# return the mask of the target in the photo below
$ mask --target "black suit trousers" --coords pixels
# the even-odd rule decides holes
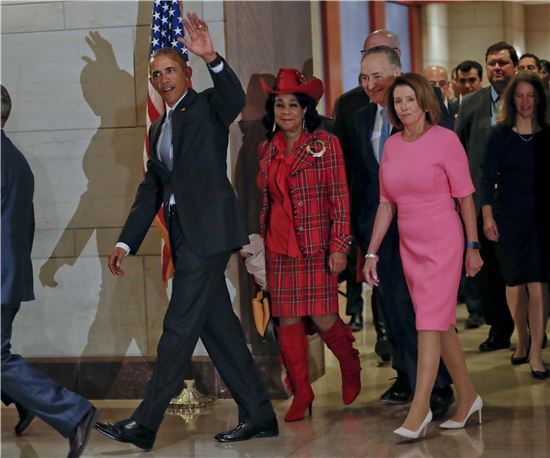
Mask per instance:
[[[1,304],[1,367],[2,400],[6,405],[15,402],[35,414],[65,437],[70,435],[91,407],[90,402],[49,378],[45,374],[28,364],[22,356],[11,353],[11,339],[13,322],[21,303]]]
[[[208,256],[201,256],[195,253],[182,232],[175,213],[167,216],[175,271],[172,287],[172,294],[164,320],[163,331],[157,349],[157,360],[151,377],[148,383],[145,397],[132,416],[141,425],[153,431],[157,431],[170,400],[181,391],[185,374],[198,339],[202,340],[211,359],[239,407],[239,420],[265,421],[275,416],[261,377],[247,346],[241,324],[233,310],[226,285],[225,271],[231,252],[223,252]]]
[[[416,384],[418,341],[415,318],[415,313],[404,274],[399,249],[399,238],[397,232],[390,229],[379,249],[378,275],[380,279],[378,291],[385,319],[390,332],[390,341],[394,348],[392,365],[395,370],[406,373],[411,388],[414,392]],[[445,365],[441,362],[434,386],[434,388],[443,388],[449,386],[452,382]]]

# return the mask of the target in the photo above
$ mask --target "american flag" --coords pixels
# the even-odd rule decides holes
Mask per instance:
[[[184,28],[182,22],[183,5],[178,1],[154,0],[151,28],[151,38],[150,55],[157,50],[164,47],[174,47],[181,51],[186,61],[188,61],[188,52],[184,45],[176,39],[184,36]],[[169,238],[162,208],[158,213],[155,221],[155,225],[161,234],[162,240],[162,278],[165,288],[168,280],[173,276],[174,269],[170,254]],[[152,124],[164,113],[164,103],[159,95],[154,89],[150,82],[148,82],[148,95],[146,119],[147,133]],[[146,135],[143,157],[144,165],[143,163],[144,170],[146,170],[149,153],[148,136]]]

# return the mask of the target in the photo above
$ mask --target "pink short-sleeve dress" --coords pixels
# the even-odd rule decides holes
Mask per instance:
[[[445,331],[456,323],[456,304],[464,251],[464,234],[454,199],[467,196],[474,192],[466,154],[456,134],[450,130],[439,126],[433,126],[420,138],[411,142],[403,140],[402,134],[392,135],[385,144],[380,169],[380,184],[381,202],[392,202],[396,204],[400,239],[400,250],[405,276],[416,314],[416,326],[418,330],[430,330]]]

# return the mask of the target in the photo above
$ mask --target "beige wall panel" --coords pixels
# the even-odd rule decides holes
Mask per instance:
[[[132,26],[136,25],[138,14],[138,2],[132,1],[65,1],[65,23],[66,29],[94,29],[107,27],[128,26]],[[143,2],[151,4],[153,2]]]
[[[69,234],[65,234],[63,229],[44,229],[36,228],[32,253],[32,259],[40,258],[59,257],[74,257],[75,253],[75,235],[73,230]]]
[[[224,1],[206,1],[202,3],[203,13],[203,19],[206,21],[224,21]],[[188,6],[185,6],[186,12],[190,10]],[[188,4],[186,1],[186,5]]]
[[[90,130],[59,131],[54,133],[46,132],[18,133],[14,138],[23,151],[30,151],[28,156],[36,178],[35,205],[35,214],[37,227],[42,229],[51,228],[72,228],[83,227],[90,228],[122,226],[134,198],[136,189],[142,178],[142,127],[129,129],[100,129],[95,132]]]
[[[491,27],[477,28],[474,34],[472,28],[465,27],[463,28],[455,28],[450,31],[451,36],[460,37],[460,39],[452,40],[450,45],[451,53],[451,61],[454,66],[463,60],[468,59],[476,60],[484,66],[484,58],[485,52],[488,46],[503,39],[503,31],[502,27]]]
[[[146,126],[146,114],[148,87],[148,59],[150,44],[150,39],[151,27],[148,25],[136,27],[135,31],[136,35],[134,54],[134,59],[135,71],[134,80],[136,91],[136,124]]]
[[[88,31],[73,31],[7,34],[2,36],[2,79],[14,97],[16,107],[9,125],[14,131],[47,130],[75,128],[134,126],[135,122],[135,94],[133,80],[133,60],[134,36],[132,28],[105,28],[88,44],[85,39],[89,36]]]
[[[119,236],[122,228],[114,228],[96,229],[91,237],[88,229],[73,229],[76,249],[81,249],[81,256],[108,256],[110,255]],[[157,229],[153,226],[148,231],[138,251],[138,256],[159,256],[161,251],[161,238]]]
[[[543,59],[550,59],[550,28],[546,31],[526,31],[526,44],[525,51],[532,53]]]
[[[506,27],[512,27],[518,29],[524,29],[525,25],[525,8],[523,4],[519,2],[506,2],[503,6],[504,20],[503,22]]]
[[[476,1],[471,3],[475,12],[475,21],[470,25],[480,27],[502,26],[504,19],[504,6],[503,2],[485,1]]]
[[[311,18],[309,2],[229,2],[225,4],[227,21],[233,28],[233,32],[228,33],[227,40],[228,50],[238,56],[238,63],[232,63],[245,86],[251,74],[256,73],[274,73],[281,67],[294,67],[301,69],[307,59],[311,59],[312,54],[311,43]],[[246,31],[240,34],[236,31]]]
[[[128,258],[125,264],[126,276],[115,278],[108,271],[105,258],[80,258],[73,263],[73,258],[61,258],[56,260],[58,271],[56,277],[58,284],[55,288],[42,288],[37,277],[43,260],[34,259],[36,301],[23,305],[14,324],[14,352],[30,356],[129,355],[146,354],[145,313],[142,260],[138,258]]]
[[[527,32],[532,31],[544,31],[548,32],[550,29],[550,4],[546,3],[548,4],[525,5],[525,27]]]
[[[472,26],[475,24],[475,9],[471,3],[461,2],[450,2],[448,5],[448,13],[449,25],[452,27],[462,27],[468,24]]]
[[[1,18],[2,33],[6,34],[20,32],[34,32],[58,30],[62,30],[64,27],[63,2],[44,3],[6,4],[4,3],[0,6],[2,19]]]

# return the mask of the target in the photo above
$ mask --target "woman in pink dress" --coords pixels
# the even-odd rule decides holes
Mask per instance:
[[[377,286],[384,278],[378,279],[376,267],[378,257],[376,253],[394,215],[397,210],[400,239],[400,251],[405,275],[415,311],[418,334],[418,368],[416,388],[410,409],[403,425],[393,432],[403,437],[418,438],[426,429],[431,420],[430,397],[441,357],[451,375],[458,394],[458,404],[454,416],[439,426],[446,428],[462,428],[473,413],[478,412],[480,422],[482,402],[470,381],[463,351],[454,327],[456,322],[456,301],[464,252],[463,230],[456,207],[455,198],[459,203],[468,241],[465,258],[466,275],[475,276],[482,266],[477,235],[475,210],[472,195],[474,190],[464,149],[454,132],[438,126],[439,107],[430,83],[423,76],[410,73],[396,79],[388,92],[388,115],[393,125],[404,131],[389,138],[385,145],[380,166],[380,200],[364,269],[368,284]]]

